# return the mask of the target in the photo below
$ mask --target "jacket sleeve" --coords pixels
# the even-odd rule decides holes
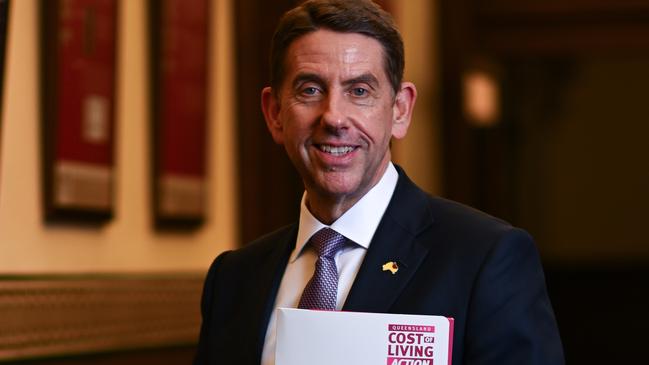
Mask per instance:
[[[221,263],[227,252],[224,252],[215,259],[208,271],[204,284],[201,302],[201,312],[202,320],[200,330],[199,340],[193,364],[196,365],[205,365],[209,364],[209,351],[211,339],[210,332],[212,313],[216,291],[217,280],[217,276]]]
[[[564,365],[563,351],[556,322],[547,292],[541,263],[533,240],[527,233],[519,229],[512,229],[500,237],[485,258],[474,286],[467,317],[465,365],[520,365]]]

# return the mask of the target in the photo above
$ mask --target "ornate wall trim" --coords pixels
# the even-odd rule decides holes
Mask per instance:
[[[200,298],[203,279],[202,275],[114,276],[0,277],[0,361],[130,349],[193,344],[197,341],[200,323]]]

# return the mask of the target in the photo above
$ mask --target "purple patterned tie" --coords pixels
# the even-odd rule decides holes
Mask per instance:
[[[299,303],[298,308],[304,309],[335,310],[336,306],[336,302],[338,281],[338,273],[334,258],[335,254],[345,245],[346,238],[330,228],[323,228],[314,234],[311,238],[309,242],[319,255],[315,265],[315,271],[313,276],[307,284],[304,290]]]

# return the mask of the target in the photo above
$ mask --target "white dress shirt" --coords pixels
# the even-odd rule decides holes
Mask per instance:
[[[340,310],[344,303],[379,223],[389,203],[397,184],[398,174],[394,166],[390,163],[380,181],[364,196],[329,227],[346,237],[350,242],[336,254],[335,259],[339,277],[337,292],[336,310]],[[313,275],[317,258],[315,251],[310,247],[305,247],[311,236],[321,229],[328,226],[319,221],[313,216],[305,205],[306,191],[302,198],[298,232],[295,248],[290,257],[280,284],[268,325],[261,360],[261,365],[275,365],[276,327],[276,308],[296,308],[304,288]]]

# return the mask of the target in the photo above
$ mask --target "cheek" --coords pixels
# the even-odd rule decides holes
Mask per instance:
[[[281,118],[284,122],[286,128],[291,130],[293,134],[294,133],[300,133],[299,131],[306,129],[308,126],[311,115],[310,108],[305,107],[299,104],[294,104],[282,109],[284,110],[281,113]]]
[[[287,134],[293,139],[302,142],[309,139],[317,125],[319,118],[319,114],[316,107],[308,106],[297,104],[298,105],[293,105],[286,109],[282,116]]]
[[[386,110],[373,113],[366,118],[367,122],[365,126],[365,130],[363,132],[376,144],[383,144],[387,143],[390,139],[392,134],[392,123],[391,114],[388,114]]]
[[[305,145],[309,135],[308,130],[305,129],[305,125],[298,123],[294,118],[290,117],[285,120],[283,133],[284,137],[284,146],[287,152],[291,157],[293,159],[301,155],[305,154]]]

